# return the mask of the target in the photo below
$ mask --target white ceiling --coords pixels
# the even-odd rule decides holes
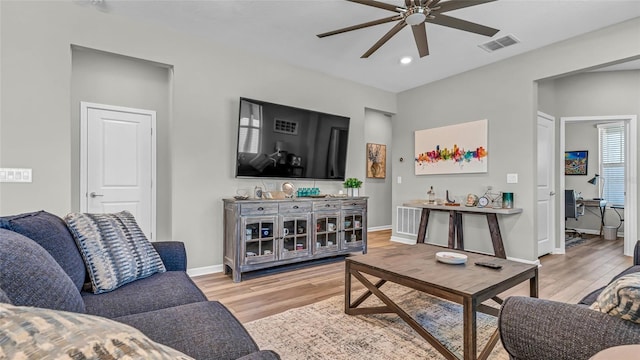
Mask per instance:
[[[399,92],[588,32],[640,16],[640,0],[502,0],[448,12],[448,15],[500,29],[493,39],[512,34],[522,43],[490,53],[477,46],[491,39],[484,36],[431,24],[427,25],[430,55],[420,60],[410,28],[406,27],[366,60],[359,57],[395,24],[389,23],[320,39],[314,35],[321,33],[393,15],[392,12],[342,0],[206,0],[194,1],[148,0],[142,1],[84,0],[94,2],[101,11],[134,18],[138,21],[150,21],[253,53],[356,82],[393,92]],[[415,59],[409,66],[399,65],[399,59],[407,54]],[[400,5],[404,4],[404,0],[385,0],[384,2]]]

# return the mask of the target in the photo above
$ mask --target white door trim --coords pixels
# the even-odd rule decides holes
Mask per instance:
[[[135,114],[148,115],[151,119],[152,138],[151,139],[151,190],[151,230],[152,238],[148,240],[155,240],[156,228],[156,183],[156,112],[149,110],[131,108],[87,102],[80,102],[80,195],[79,193],[80,204],[79,208],[81,212],[87,212],[87,202],[85,201],[88,195],[88,181],[87,176],[88,162],[87,158],[88,146],[88,115],[89,109],[96,109],[131,113]]]
[[[591,116],[569,117],[561,117],[560,128],[560,136],[559,173],[564,175],[564,162],[565,142],[565,126],[568,122],[591,121],[624,121],[628,146],[626,166],[627,168],[627,174],[625,184],[624,235],[624,255],[632,256],[637,239],[637,197],[638,192],[637,185],[637,155],[638,147],[637,143],[638,139],[637,134],[637,115],[621,115],[617,116]],[[561,174],[560,178],[560,207],[560,219],[564,219],[565,215],[564,202],[565,179]],[[565,237],[561,235],[560,248],[564,254],[565,242]],[[564,221],[560,221],[560,234],[564,234],[565,228]]]
[[[549,217],[549,241],[553,244],[552,253],[556,253],[556,246],[555,248],[556,240],[556,217],[555,210],[557,206],[558,197],[554,195],[550,194],[550,201],[549,199],[551,205]],[[538,117],[546,119],[552,122],[553,125],[551,129],[552,135],[551,133],[552,142],[551,146],[553,147],[551,151],[551,157],[555,157],[555,137],[556,129],[555,122],[556,118],[552,116],[541,111],[537,112]],[[557,193],[555,190],[555,169],[551,165],[551,178],[550,191],[557,195]],[[536,233],[536,239],[539,237]],[[536,249],[537,252],[537,246]]]

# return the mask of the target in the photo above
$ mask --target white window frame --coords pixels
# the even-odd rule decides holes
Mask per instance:
[[[601,197],[608,201],[608,205],[624,205],[625,201],[625,179],[627,175],[627,171],[625,163],[626,154],[625,133],[625,124],[622,122],[611,122],[613,123],[597,124],[598,132],[599,160],[598,167],[601,180],[598,185]],[[606,155],[602,152],[606,150],[603,145],[603,136],[606,131],[612,128],[620,128],[621,142],[619,146],[620,153],[619,158],[619,162],[606,161],[616,154]],[[621,177],[612,177],[606,169],[620,168],[624,169]]]

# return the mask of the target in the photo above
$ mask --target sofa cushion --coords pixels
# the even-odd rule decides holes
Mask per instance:
[[[32,240],[15,232],[0,228],[0,287],[14,305],[39,307],[77,312],[84,312],[85,308],[79,291],[66,273],[46,250]]]
[[[19,307],[8,304],[0,304],[0,339],[0,353],[3,358],[14,359],[174,359],[191,359],[191,358],[169,347],[155,343],[138,330],[124,324],[94,316],[30,307]]]
[[[189,303],[205,301],[206,297],[185,272],[166,272],[156,274],[125,285],[113,291],[96,295],[89,292],[82,292],[82,296],[86,306],[87,313],[111,318],[166,308]]]
[[[591,306],[590,308],[614,316],[640,324],[640,273],[628,274],[617,279],[606,287]]]
[[[79,290],[81,289],[86,277],[86,271],[84,263],[76,244],[64,221],[56,215],[43,211],[28,213],[0,218],[0,227],[8,229],[21,234],[33,240],[49,252],[60,266],[68,275]]]
[[[86,264],[91,280],[93,292],[97,294],[113,290],[125,284],[166,270],[158,253],[142,232],[131,213],[126,210],[118,213],[108,214],[91,214],[71,213],[66,216],[65,220],[74,237]]]
[[[579,304],[590,306],[594,303],[600,294],[607,286],[602,287],[593,291],[580,300]],[[616,275],[609,283],[610,284],[619,278],[626,275],[640,272],[640,265],[635,265],[628,268],[622,272]]]
[[[116,320],[130,325],[140,330],[151,339],[169,346],[197,359],[235,359],[260,350],[249,334],[234,316],[219,302],[199,302],[161,310],[117,318]]]

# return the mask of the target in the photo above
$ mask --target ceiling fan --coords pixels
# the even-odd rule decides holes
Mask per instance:
[[[367,58],[376,51],[403,28],[407,25],[411,26],[415,41],[421,58],[429,55],[426,27],[426,23],[430,23],[449,27],[491,37],[500,30],[442,14],[450,11],[491,2],[497,0],[450,0],[446,1],[436,0],[405,0],[405,7],[400,7],[376,0],[346,0],[349,1],[398,13],[392,16],[316,35],[320,38],[391,22],[397,21],[396,25],[374,44],[361,58]]]

